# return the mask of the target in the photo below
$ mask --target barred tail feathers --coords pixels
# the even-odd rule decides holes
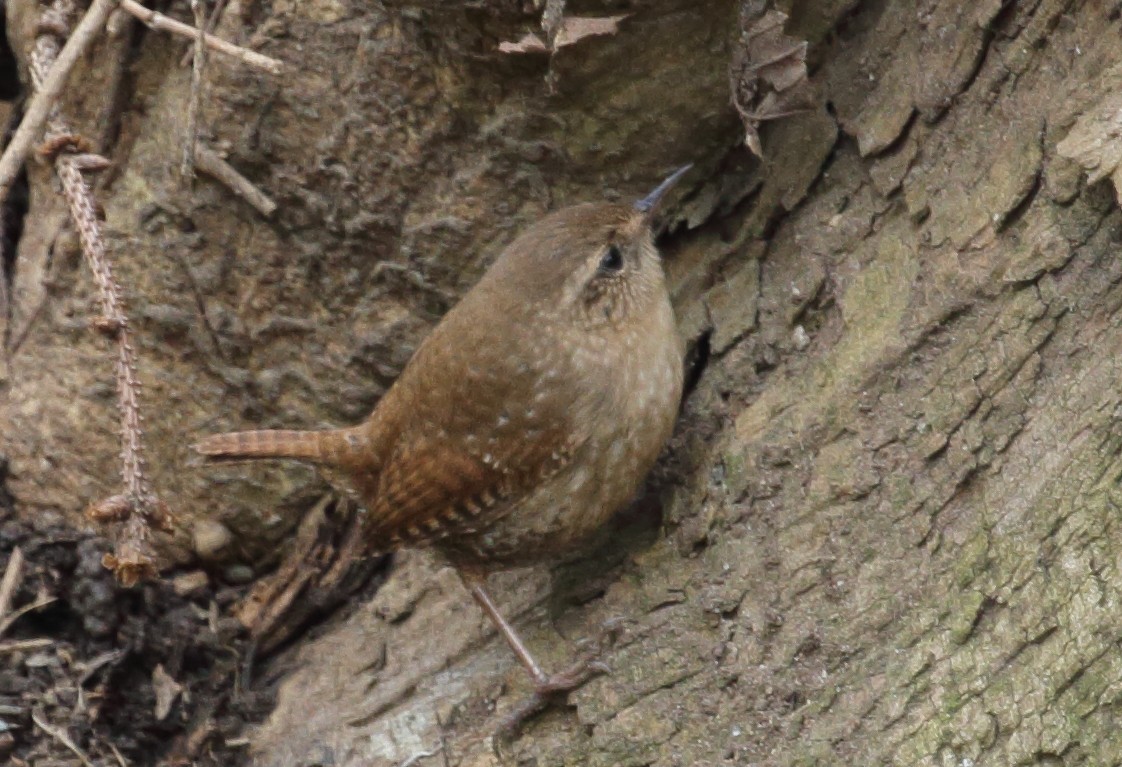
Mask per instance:
[[[348,466],[361,463],[364,455],[369,451],[365,449],[366,437],[356,429],[338,429],[322,431],[259,430],[218,434],[207,437],[194,446],[197,452],[211,460],[292,459],[327,465]]]

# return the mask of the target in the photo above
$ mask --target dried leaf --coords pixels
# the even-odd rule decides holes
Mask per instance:
[[[588,37],[610,35],[618,33],[619,23],[631,14],[624,14],[610,17],[565,17],[546,31],[553,36],[553,47],[536,34],[528,33],[516,42],[504,42],[499,45],[500,52],[514,54],[533,54],[550,53],[564,47],[573,45]]]
[[[168,716],[175,701],[184,688],[166,672],[161,664],[157,664],[152,673],[152,683],[156,699],[154,709],[154,715],[158,721],[163,721]]]
[[[129,497],[123,493],[89,503],[85,511],[86,518],[98,524],[123,521],[133,512],[134,505]]]
[[[805,63],[808,43],[787,36],[782,32],[787,15],[775,10],[762,11],[758,6],[753,13],[749,12],[742,19],[741,45],[735,53],[730,72],[733,104],[739,113],[745,126],[745,142],[750,151],[761,157],[762,151],[758,130],[761,123],[806,111],[812,107],[814,98]]]
[[[758,70],[758,76],[769,83],[776,91],[784,91],[792,88],[808,77],[805,62],[807,47],[807,42],[799,42],[779,52],[775,60],[761,66]]]
[[[126,587],[132,587],[141,581],[156,577],[157,571],[154,560],[134,547],[123,545],[119,548],[117,555],[105,554],[102,559],[103,566],[112,571],[120,584]]]
[[[762,157],[763,152],[761,143],[758,132],[755,126],[746,121],[745,126],[745,144],[750,151],[758,157]]]
[[[502,42],[499,46],[499,51],[503,53],[513,54],[532,53],[548,53],[549,50],[545,43],[535,33],[528,33],[516,42]]]
[[[563,20],[555,40],[555,48],[557,49],[574,44],[587,37],[609,35],[615,35],[618,31],[619,22],[631,15],[629,14],[607,17],[568,17]]]
[[[166,504],[160,499],[151,495],[139,500],[127,494],[119,494],[91,503],[85,511],[87,518],[99,524],[123,523],[116,537],[116,550],[114,554],[106,554],[102,559],[103,566],[113,571],[119,583],[128,587],[157,574],[154,552],[150,543],[151,527],[168,533],[174,528],[174,518]]]
[[[169,533],[174,531],[176,524],[176,519],[167,504],[161,499],[150,495],[144,511],[147,520],[155,529]]]

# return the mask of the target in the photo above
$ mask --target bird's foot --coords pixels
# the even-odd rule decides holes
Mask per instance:
[[[565,670],[535,681],[535,694],[541,696],[548,696],[570,691],[579,687],[592,678],[599,675],[608,673],[610,669],[606,663],[594,657],[583,657]]]
[[[516,736],[526,721],[543,710],[560,695],[579,687],[593,677],[611,671],[606,663],[594,657],[590,657],[586,655],[564,671],[550,675],[544,675],[534,681],[534,690],[514,707],[503,719],[498,728],[498,733],[502,739],[507,740]]]
[[[498,729],[499,737],[507,741],[516,736],[527,720],[543,710],[560,695],[580,687],[593,677],[610,672],[610,668],[599,656],[612,645],[622,626],[620,619],[610,619],[601,625],[601,630],[595,639],[581,642],[586,646],[577,661],[563,671],[550,675],[542,674],[534,679],[534,691],[504,717]]]

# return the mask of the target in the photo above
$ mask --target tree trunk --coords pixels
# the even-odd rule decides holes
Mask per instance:
[[[585,37],[548,55],[498,51],[538,27],[540,13],[517,2],[410,3],[287,2],[231,4],[216,32],[285,61],[282,78],[210,56],[201,137],[280,205],[268,220],[206,176],[189,185],[177,173],[190,77],[182,44],[153,32],[106,38],[73,79],[63,110],[94,137],[113,81],[124,94],[119,131],[101,139],[117,165],[99,193],[141,363],[151,484],[179,519],[165,555],[185,566],[201,554],[190,535],[218,519],[234,536],[216,560],[265,566],[322,486],[309,470],[199,467],[188,449],[198,435],[235,428],[340,426],[363,419],[432,324],[524,224],[565,203],[642,194],[664,171],[694,160],[697,180],[669,216],[663,241],[678,317],[698,380],[648,497],[574,563],[495,576],[497,597],[550,668],[560,668],[607,620],[624,618],[601,675],[497,749],[488,735],[528,689],[522,672],[451,572],[424,552],[401,555],[374,597],[269,663],[282,680],[275,710],[249,740],[260,765],[532,764],[537,765],[885,764],[918,765],[1118,763],[1122,563],[1113,535],[1122,477],[1119,379],[1122,216],[1110,177],[1119,163],[1120,9],[1096,3],[790,3],[786,35],[805,41],[819,106],[761,126],[762,162],[751,156],[729,95],[743,82],[751,12],[730,0],[572,3],[566,12],[581,17],[627,14],[614,33]],[[76,521],[84,504],[118,491],[110,344],[84,327],[95,299],[47,166],[31,164],[31,211],[17,256],[7,334],[22,341],[0,364],[0,417],[16,506],[26,516],[53,509]],[[10,7],[15,48],[26,51],[35,26]]]

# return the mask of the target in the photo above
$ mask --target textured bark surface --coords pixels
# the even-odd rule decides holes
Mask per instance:
[[[175,65],[181,49],[150,35],[141,42],[119,148],[120,174],[103,195],[122,280],[130,288],[148,400],[153,484],[186,521],[220,518],[238,533],[239,555],[254,563],[318,490],[309,472],[231,468],[216,476],[192,467],[185,448],[195,433],[251,425],[300,427],[357,421],[373,404],[430,325],[524,221],[565,202],[638,192],[674,163],[699,159],[704,178],[675,212],[665,244],[680,324],[705,364],[650,499],[664,507],[661,527],[643,509],[624,516],[583,559],[554,569],[496,576],[496,592],[545,663],[558,668],[608,618],[627,619],[606,659],[612,669],[530,724],[522,738],[497,750],[487,735],[526,691],[526,679],[452,574],[422,552],[399,556],[388,583],[368,602],[290,648],[270,671],[283,675],[276,711],[250,737],[254,759],[268,765],[566,765],[852,764],[979,765],[1118,763],[1122,566],[1118,551],[1122,273],[1122,215],[1108,177],[1116,166],[1119,8],[1077,2],[793,4],[787,33],[809,41],[811,73],[828,107],[764,126],[762,165],[740,149],[727,83],[736,4],[662,1],[637,6],[579,3],[580,14],[633,13],[614,35],[586,39],[557,53],[547,88],[545,59],[495,53],[538,23],[516,3],[373,4],[317,1],[232,6],[221,32],[254,36],[263,50],[295,65],[282,81],[218,62],[210,72],[206,130],[282,207],[269,223],[205,179],[187,190],[174,175],[189,72]],[[0,414],[18,509],[76,515],[85,501],[114,491],[114,430],[105,344],[81,326],[92,302],[89,281],[60,235],[62,215],[44,171],[36,171],[30,226],[16,262],[16,322],[36,317],[26,341],[0,372]],[[67,107],[96,118],[96,98]]]
[[[188,188],[177,171],[191,70],[177,65],[185,45],[156,34],[145,35],[125,80],[131,98],[113,154],[118,174],[102,196],[119,281],[128,287],[146,394],[152,480],[186,522],[218,516],[235,528],[259,531],[262,509],[307,506],[311,471],[199,471],[188,447],[196,435],[242,425],[309,426],[358,422],[367,414],[432,324],[525,223],[560,205],[602,197],[641,194],[677,162],[709,157],[735,140],[735,121],[727,104],[725,68],[736,9],[728,2],[660,2],[628,22],[632,34],[590,38],[559,52],[552,62],[558,93],[547,94],[547,58],[501,55],[496,46],[537,22],[513,2],[426,9],[335,3],[232,4],[219,31],[289,63],[281,79],[211,55],[202,136],[279,203],[280,210],[270,222],[207,178]],[[21,247],[13,288],[12,336],[27,338],[5,364],[1,417],[10,424],[11,488],[27,509],[73,510],[116,491],[115,412],[105,343],[85,328],[94,296],[70,237],[59,235],[66,217],[45,168],[34,168],[32,205],[38,220]],[[129,44],[126,33],[100,47],[76,78],[90,85],[65,106],[93,136],[104,94],[89,77]],[[650,107],[667,90],[681,94],[670,117]],[[26,10],[16,27],[31,35],[35,16]]]

